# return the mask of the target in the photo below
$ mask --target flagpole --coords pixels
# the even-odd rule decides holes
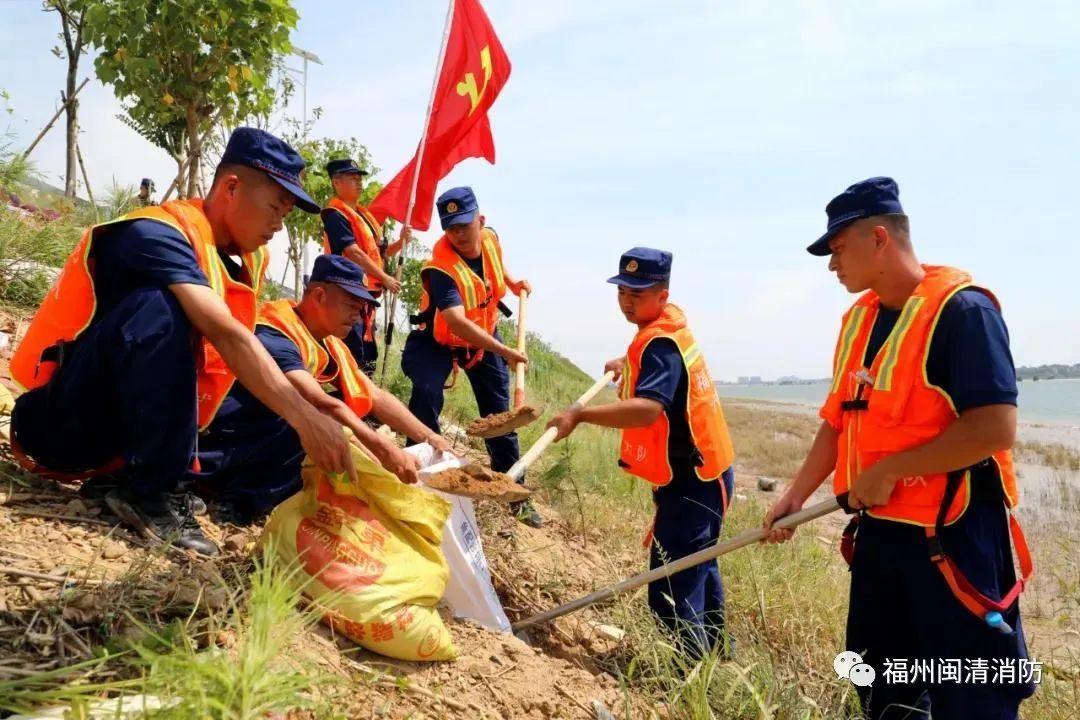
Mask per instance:
[[[421,137],[418,148],[402,235],[409,232],[428,133],[434,101],[436,94],[450,36],[456,0],[449,0],[442,41],[428,103]],[[384,387],[388,358],[388,351],[392,342],[397,293],[389,293],[387,300],[389,307],[389,318],[384,339],[383,360],[380,376],[379,385]],[[395,278],[400,284],[408,250],[408,242],[403,242],[399,255],[399,259],[395,273]]]

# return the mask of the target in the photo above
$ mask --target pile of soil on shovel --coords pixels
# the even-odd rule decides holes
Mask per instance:
[[[486,438],[497,437],[539,419],[543,409],[535,406],[526,404],[517,409],[508,410],[504,412],[486,416],[471,423],[466,429],[466,434],[472,437]]]
[[[523,500],[531,496],[532,490],[516,483],[506,474],[490,470],[476,463],[471,463],[459,468],[454,468],[423,476],[424,483],[431,488],[452,494],[477,499],[488,499],[507,503]]]

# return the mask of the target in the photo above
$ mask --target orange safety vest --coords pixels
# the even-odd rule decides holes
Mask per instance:
[[[359,249],[373,261],[380,268],[384,268],[384,260],[380,247],[381,233],[379,229],[380,225],[372,214],[365,207],[358,205],[351,207],[339,198],[335,196],[329,201],[324,209],[334,210],[342,214],[348,222]],[[381,281],[369,273],[365,273],[365,284],[368,289],[381,292],[383,286]],[[332,254],[328,236],[324,230],[323,237],[323,249],[326,254]]]
[[[648,344],[657,338],[668,338],[677,343],[687,374],[686,416],[695,450],[699,457],[695,472],[701,481],[714,481],[733,464],[734,452],[720,401],[703,356],[687,325],[684,311],[672,304],[668,304],[659,318],[638,331],[626,352],[620,395],[624,399],[634,398],[634,389],[640,374],[642,357]],[[650,426],[624,429],[622,433],[619,465],[627,472],[648,481],[657,487],[666,485],[673,480],[673,471],[669,463],[668,449],[670,422],[665,410]]]
[[[285,299],[263,304],[259,312],[258,324],[269,326],[286,335],[298,348],[303,363],[310,374],[321,384],[330,384],[340,392],[345,403],[359,417],[365,417],[373,408],[374,386],[359,368],[349,349],[339,338],[332,336],[326,337],[323,342],[317,341],[295,311],[297,302]],[[331,372],[327,372],[331,359],[336,367]]]
[[[233,280],[219,254],[209,222],[204,213],[202,200],[193,199],[168,202],[163,205],[137,209],[116,220],[89,228],[72,251],[54,285],[41,304],[11,361],[12,378],[25,390],[37,388],[48,383],[57,367],[57,363],[42,356],[49,349],[75,340],[92,323],[97,307],[91,252],[100,230],[116,223],[144,219],[160,222],[178,231],[192,246],[199,266],[207,277],[211,288],[228,306],[232,315],[249,329],[254,330],[257,311],[257,297],[268,261],[266,248],[243,254],[241,280]],[[209,425],[236,378],[218,352],[206,338],[200,336],[196,349],[198,423],[201,430]]]
[[[845,315],[835,354],[832,386],[819,415],[839,432],[838,458],[833,481],[834,494],[840,496],[848,492],[855,477],[882,458],[924,444],[940,434],[959,416],[948,395],[929,382],[926,367],[934,331],[946,302],[964,288],[978,288],[998,304],[991,291],[975,286],[967,272],[944,266],[924,266],[925,276],[905,303],[894,327],[868,368],[863,364],[868,343],[880,306],[880,298],[871,290],[860,297]],[[956,522],[966,510],[970,499],[970,468],[956,473],[937,473],[899,479],[887,503],[864,511],[872,517],[923,526],[932,548],[931,557],[962,604],[982,617],[988,609],[1006,609],[1022,589],[1032,570],[1027,544],[1016,520],[1009,511],[1010,528],[1020,561],[1022,577],[1003,601],[992,601],[976,592],[941,550],[937,537],[941,527]],[[994,453],[991,458],[1001,480],[1006,505],[1011,511],[1019,499],[1011,450]]]
[[[494,332],[498,317],[498,305],[507,291],[504,273],[501,248],[497,235],[489,228],[483,228],[481,246],[484,274],[483,279],[474,273],[464,259],[459,255],[445,235],[434,246],[432,257],[426,262],[421,271],[434,270],[444,273],[453,280],[461,297],[466,317],[489,333]],[[417,316],[421,329],[425,328],[430,316],[436,342],[452,347],[472,348],[467,342],[451,332],[440,310],[434,307],[425,283]]]
[[[820,416],[840,432],[837,464],[833,484],[836,495],[846,492],[859,473],[884,457],[925,443],[938,435],[959,416],[950,399],[941,389],[928,383],[926,367],[933,331],[947,301],[964,288],[974,287],[968,274],[953,268],[925,266],[926,275],[905,304],[894,327],[868,369],[862,364],[880,303],[875,292],[864,293],[845,316],[834,359],[833,382]],[[945,494],[947,476],[946,472],[899,480],[887,504],[869,509],[870,516],[925,526],[933,525]],[[997,465],[1008,507],[1016,506],[1018,495],[1011,451],[996,452],[991,460]],[[952,524],[968,507],[970,472],[965,470],[962,484],[947,511],[946,522]],[[995,300],[990,292],[980,288]]]

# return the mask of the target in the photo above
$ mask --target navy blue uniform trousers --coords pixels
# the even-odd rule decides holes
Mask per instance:
[[[453,369],[454,350],[436,342],[429,331],[413,330],[407,338],[402,357],[402,370],[413,384],[408,406],[410,411],[431,430],[440,432],[439,419],[444,403],[444,386]],[[510,403],[508,367],[502,357],[486,351],[480,362],[464,371],[472,387],[480,417],[507,411]],[[493,471],[508,471],[520,457],[519,441],[516,432],[485,440]]]
[[[1014,632],[1007,635],[989,626],[959,603],[930,559],[923,528],[863,516],[858,529],[852,566],[846,649],[856,652],[876,670],[876,678],[870,688],[856,688],[868,720],[933,717],[937,720],[1011,720],[1017,718],[1019,702],[1034,693],[1034,684],[1026,682],[993,683],[994,674],[1001,660],[1016,666],[1020,659],[1028,659],[1018,604],[1002,615]],[[990,482],[973,482],[972,502],[960,520],[944,528],[941,539],[945,551],[980,592],[992,598],[1001,598],[1015,582],[1007,519],[996,477]],[[907,661],[982,660],[988,664],[987,683],[924,682],[890,683],[885,678],[886,659]]]
[[[734,490],[734,471],[730,468],[722,474],[720,481],[703,482],[695,478],[678,479],[654,492],[656,510],[653,538],[650,548],[650,570],[716,544],[719,538],[726,509],[725,498],[730,499]],[[680,637],[684,652],[699,658],[714,648],[721,648],[724,641],[724,591],[716,560],[686,569],[667,578],[650,583],[648,587],[648,605],[661,623]]]
[[[359,367],[368,377],[373,377],[376,371],[378,356],[378,347],[375,340],[369,341],[364,339],[369,322],[374,327],[376,319],[376,309],[372,308],[368,316],[361,315],[361,319],[356,323],[343,341],[351,352]]]
[[[120,455],[126,463],[120,474],[133,493],[150,496],[175,490],[193,457],[197,426],[196,379],[191,326],[175,297],[166,289],[144,288],[130,293],[110,310],[99,316],[74,344],[66,346],[62,362],[48,384],[18,397],[12,417],[12,430],[24,451],[44,466],[59,472],[81,472],[99,468]]]
[[[252,426],[251,431],[238,433],[236,428],[221,429],[213,424],[199,442],[198,453],[200,471],[188,473],[200,493],[230,503],[238,521],[252,521],[261,517],[302,488],[301,467],[305,454],[297,432],[284,420],[275,416]]]

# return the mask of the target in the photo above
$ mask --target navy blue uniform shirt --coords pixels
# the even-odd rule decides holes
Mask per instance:
[[[331,250],[331,254],[343,256],[345,248],[356,243],[350,223],[342,213],[333,209],[324,209],[321,213],[322,222],[327,235],[327,239]]]
[[[249,438],[256,443],[263,436],[266,423],[285,422],[251,394],[241,383],[235,382],[214,419],[210,432],[227,431],[232,435],[233,442],[244,442]],[[276,329],[263,325],[256,325],[255,335],[283,373],[299,370],[306,370],[299,351],[294,342]]]
[[[138,219],[101,228],[92,245],[91,258],[98,307],[97,315],[103,315],[134,290],[146,287],[164,288],[173,284],[191,284],[209,286],[209,282],[199,266],[191,244],[175,229],[156,220]]]
[[[1009,344],[1008,331],[1000,311],[986,294],[976,289],[964,289],[957,293],[945,304],[931,341],[927,364],[927,376],[930,383],[942,389],[951,399],[958,412],[991,404],[1016,404],[1018,392],[1015,370]],[[864,362],[868,368],[902,312],[881,306],[871,333]],[[991,467],[976,467],[972,478],[996,477],[996,471]],[[976,490],[999,487],[999,483],[976,482],[972,483]]]

